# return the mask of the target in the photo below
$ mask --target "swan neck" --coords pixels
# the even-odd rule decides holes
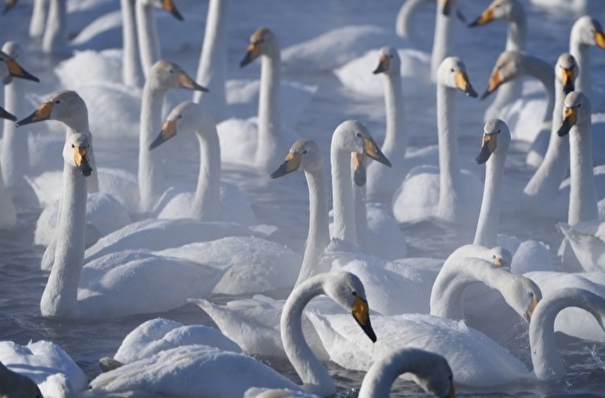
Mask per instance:
[[[497,235],[499,226],[502,192],[502,179],[506,156],[506,151],[493,153],[486,165],[486,170],[484,188],[479,218],[473,244],[491,248],[497,246]]]
[[[121,0],[122,31],[123,43],[123,50],[122,59],[123,61],[122,76],[123,83],[130,86],[140,87],[142,83],[142,78],[139,60],[139,50],[137,41],[137,37],[135,15],[135,1],[131,0]]]
[[[48,6],[48,0],[34,0],[33,5],[32,14],[29,27],[29,36],[33,38],[39,38],[43,36],[46,22],[46,18]]]
[[[196,82],[209,89],[209,92],[195,91],[193,95],[193,101],[197,103],[203,102],[203,106],[207,108],[211,113],[216,121],[218,123],[230,117],[230,113],[227,105],[225,88],[227,64],[227,20],[229,8],[229,0],[210,0],[206,23],[205,33],[196,76]]]
[[[271,49],[261,56],[261,71],[258,114],[258,143],[256,155],[257,162],[263,167],[269,165],[267,164],[279,150],[281,129],[282,129],[280,109],[280,95],[281,67],[280,54],[279,47]]]
[[[401,75],[397,73],[393,75],[385,75],[384,85],[385,91],[386,132],[384,141],[381,149],[385,156],[390,159],[396,156],[401,157],[405,156],[407,144],[407,135],[405,134],[404,119],[404,103],[401,82]],[[401,152],[396,154],[394,152]]]
[[[50,275],[41,300],[41,311],[43,316],[51,316],[69,318],[76,315],[77,307],[77,292],[84,259],[85,241],[85,226],[87,187],[86,179],[79,170],[66,163],[64,169],[63,186],[64,184],[60,215],[56,232],[56,247],[54,261]]]
[[[546,62],[536,57],[528,56],[525,59],[525,66],[527,74],[539,80],[543,85],[547,93],[547,106],[544,118],[545,121],[551,120],[555,101],[555,73],[553,67]]]
[[[67,0],[50,0],[47,19],[42,42],[42,51],[48,54],[62,52],[66,49],[67,37],[67,23],[66,19],[67,5]]]
[[[29,160],[28,139],[27,135],[16,131],[15,122],[5,119],[3,123],[3,142],[0,159],[3,180],[6,187],[13,188],[24,183],[23,176],[29,173]],[[22,114],[21,98],[24,98],[23,82],[18,79],[13,79],[11,83],[4,86],[4,106],[16,115]]]
[[[322,396],[329,396],[336,393],[336,388],[331,377],[320,362],[315,356],[304,338],[301,318],[305,306],[312,298],[321,294],[325,294],[322,284],[323,278],[318,276],[307,281],[295,288],[285,302],[280,322],[281,337],[286,354],[303,383],[303,391]]]
[[[199,132],[196,133],[199,142],[200,152],[200,166],[197,186],[191,210],[192,213],[191,218],[203,221],[217,221],[220,208],[220,177],[221,173],[220,154],[220,148],[218,136],[214,127],[214,134],[210,133],[203,134]]]
[[[591,100],[591,82],[590,59],[590,49],[588,45],[581,42],[579,37],[575,34],[575,30],[572,29],[572,34],[570,37],[570,45],[569,52],[575,59],[580,73],[575,77],[574,83],[575,91],[582,91]]]
[[[149,6],[140,1],[136,1],[135,8],[138,41],[141,65],[145,76],[148,76],[151,68],[155,62],[161,58],[157,31],[155,19],[155,11],[153,6]]]
[[[512,20],[509,21],[508,27],[506,44],[505,49],[507,51],[515,51],[524,52],[526,47],[527,37],[527,23],[526,16],[524,12],[518,12]]]
[[[454,43],[453,25],[451,22],[451,15],[444,15],[439,5],[438,4],[436,15],[434,35],[433,45],[431,55],[431,78],[433,82],[437,82],[437,71],[442,61],[449,56]],[[455,2],[450,0],[452,10],[456,10]]]
[[[333,238],[340,239],[351,243],[357,246],[357,236],[356,227],[354,198],[351,168],[351,156],[349,152],[341,151],[336,145],[332,144],[331,147],[332,182],[333,192]]]
[[[574,226],[581,222],[596,219],[598,218],[597,198],[594,180],[592,154],[591,143],[592,139],[591,128],[591,121],[590,118],[574,126],[569,133],[570,147],[570,198],[568,218],[568,224]]]

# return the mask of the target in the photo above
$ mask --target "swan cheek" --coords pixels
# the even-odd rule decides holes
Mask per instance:
[[[539,302],[538,297],[537,299],[534,295],[525,313],[525,315],[527,322],[530,322],[532,316],[535,309]]]
[[[32,75],[21,67],[14,59],[10,59],[5,62],[9,70],[10,75],[14,77],[22,78],[28,80],[39,82],[38,78]]]
[[[367,302],[363,299],[356,295],[354,302],[352,306],[352,314],[355,319],[362,329],[371,340],[372,342],[376,342],[377,338],[372,328],[369,315],[369,308]]]
[[[605,49],[605,35],[604,33],[599,31],[595,31],[594,35],[595,45],[603,49]]]

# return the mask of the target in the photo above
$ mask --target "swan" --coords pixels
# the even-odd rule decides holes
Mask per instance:
[[[218,265],[205,266],[167,257],[163,257],[139,251],[114,253],[84,264],[84,241],[85,211],[87,191],[87,178],[93,172],[88,155],[91,143],[88,135],[75,133],[67,137],[63,152],[65,177],[64,181],[62,205],[57,231],[56,248],[50,275],[42,296],[40,307],[43,316],[66,318],[103,318],[169,310],[183,305],[187,297],[207,295],[218,281],[225,270]],[[166,289],[167,279],[179,286],[178,290]]]
[[[128,364],[99,376],[90,383],[93,392],[99,394],[130,390],[175,396],[186,396],[188,391],[196,391],[196,396],[242,396],[249,387],[285,388],[325,396],[336,394],[336,388],[330,376],[311,351],[303,336],[301,318],[303,309],[312,298],[321,294],[326,294],[347,311],[351,313],[358,324],[372,341],[376,340],[375,335],[370,323],[369,310],[362,283],[352,274],[344,272],[334,272],[318,275],[297,286],[289,296],[281,316],[281,334],[288,357],[303,382],[302,386],[298,386],[260,362],[241,354],[230,353],[198,345],[194,346],[190,345],[168,350],[146,359]],[[230,378],[228,383],[223,382],[224,375],[237,370],[239,377],[235,379]],[[196,380],[196,386],[191,385],[191,380]]]
[[[544,104],[543,99],[527,98],[514,99],[500,111],[500,118],[506,121],[512,133],[513,139],[519,139],[532,142],[525,162],[536,169],[542,161],[548,145],[548,141],[552,125],[555,97],[555,72],[551,65],[539,58],[516,51],[506,51],[501,53],[495,63],[485,92],[482,96],[482,100],[501,87],[525,76],[535,77],[540,81],[546,90],[547,100],[545,112],[543,117],[536,117],[540,112]]]
[[[375,398],[388,397],[391,385],[400,374],[411,373],[415,382],[422,387],[425,392],[430,393],[437,397],[448,397],[452,398],[456,395],[453,380],[453,373],[446,359],[439,355],[427,351],[411,348],[401,348],[386,355],[374,362],[364,377],[359,392],[358,398]]]
[[[160,153],[149,151],[149,147],[156,137],[161,128],[162,108],[166,92],[172,88],[183,88],[191,90],[208,91],[205,87],[199,85],[192,79],[177,65],[169,61],[161,60],[155,63],[148,73],[143,90],[140,119],[138,175],[138,182],[140,199],[139,211],[143,213],[151,212],[164,190]]]
[[[42,36],[42,52],[49,54],[62,54],[66,53],[68,49],[67,44],[67,1],[63,0],[48,0],[48,12],[44,28],[44,32]]]
[[[493,0],[491,4],[482,12],[483,13],[468,26],[472,27],[479,26],[497,20],[502,20],[507,22],[508,26],[508,30],[505,50],[522,52],[526,49],[527,35],[527,29],[526,12],[520,1],[516,0]],[[522,91],[522,84],[520,80],[516,80],[511,82],[498,91],[496,97],[484,114],[484,120],[488,120],[500,117],[499,112],[503,106],[521,97]]]
[[[87,377],[83,371],[61,347],[51,342],[42,340],[35,342],[30,341],[27,345],[23,346],[10,341],[0,341],[0,374],[2,374],[2,381],[0,388],[0,394],[4,397],[31,398],[76,396],[86,390],[88,382]],[[10,394],[4,395],[5,388],[10,390],[13,386],[10,381],[21,382],[22,386],[29,389],[15,395]],[[26,391],[35,392],[39,394],[25,395]]]
[[[18,397],[41,398],[44,397],[37,385],[31,379],[16,372],[13,372],[0,362],[0,376],[3,381],[2,386],[0,386],[0,395],[8,397]],[[8,5],[7,5],[4,12],[6,12]]]
[[[599,22],[587,15],[578,18],[574,24],[570,33],[569,52],[575,59],[578,65],[580,71],[579,75],[575,77],[575,90],[583,92],[593,103],[597,103],[597,98],[592,98],[590,63],[590,47],[595,46],[605,50],[605,34]],[[598,98],[599,106],[602,99]]]
[[[458,57],[448,57],[442,63],[439,69],[439,78],[437,88],[437,112],[439,156],[439,170],[429,166],[422,166],[412,169],[395,193],[392,202],[393,215],[398,222],[410,222],[434,216],[445,221],[457,223],[473,223],[477,220],[481,191],[481,183],[475,175],[467,172],[461,172],[458,163],[458,150],[455,115],[455,100],[456,90],[460,90],[473,98],[477,96],[469,81],[464,63]]]
[[[161,132],[148,148],[152,150],[176,135],[179,130],[185,133],[195,133],[198,139],[200,147],[200,168],[196,190],[194,196],[187,192],[178,194],[170,199],[158,214],[158,218],[191,218],[203,221],[214,221],[237,222],[241,224],[250,225],[256,224],[256,218],[247,200],[234,185],[224,183],[220,181],[220,146],[215,122],[209,112],[202,110],[201,106],[189,101],[184,101],[173,108],[163,125]]]

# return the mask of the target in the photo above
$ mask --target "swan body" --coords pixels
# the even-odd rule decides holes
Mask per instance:
[[[32,380],[25,385],[32,388],[31,381],[36,384],[42,394],[38,397],[55,397],[74,396],[86,390],[88,382],[86,375],[61,347],[51,342],[43,341],[29,342],[25,347],[10,341],[0,341],[0,361],[5,365],[0,365],[3,380],[1,390],[9,386],[5,377],[9,371],[18,372],[22,377],[26,377]],[[9,395],[2,396],[11,397],[26,397],[35,398],[36,395]]]
[[[310,350],[303,337],[301,322],[303,307],[315,296],[324,293],[328,295],[347,311],[351,311],[354,317],[370,338],[375,339],[369,320],[368,307],[361,282],[353,274],[343,273],[330,273],[316,276],[304,282],[295,289],[286,302],[281,318],[281,334],[288,357],[302,380],[303,386],[298,386],[260,362],[241,354],[231,353],[199,345],[184,346],[161,352],[151,357],[125,365],[110,372],[100,375],[90,383],[94,393],[109,393],[117,391],[130,390],[175,396],[189,396],[190,391],[195,391],[195,396],[242,396],[249,387],[284,388],[327,396],[335,393],[336,389],[330,376]],[[225,375],[238,371],[239,377],[228,382],[224,380]],[[192,380],[199,384],[192,386]]]
[[[455,98],[456,90],[460,90],[471,96],[476,96],[466,74],[464,63],[456,57],[449,57],[444,60],[439,69],[439,77],[437,87],[437,106],[439,153],[439,170],[429,166],[421,166],[411,170],[395,193],[392,204],[393,215],[398,222],[410,222],[434,216],[445,221],[456,223],[470,223],[476,221],[481,193],[481,184],[477,177],[469,173],[461,173],[459,166],[455,114]]]

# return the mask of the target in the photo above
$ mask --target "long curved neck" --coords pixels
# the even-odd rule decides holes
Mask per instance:
[[[590,50],[589,46],[581,42],[577,35],[572,32],[570,38],[569,53],[575,58],[579,71],[579,75],[575,78],[574,87],[576,91],[582,91],[591,100],[591,84],[590,59]]]
[[[226,99],[225,87],[227,63],[227,19],[229,8],[229,0],[211,0],[209,6],[203,44],[196,76],[196,82],[209,89],[209,92],[195,91],[193,95],[193,101],[200,104],[203,99],[203,106],[210,111],[217,123],[229,118],[230,114]]]
[[[28,139],[27,134],[20,134],[16,131],[15,122],[8,120],[4,120],[3,127],[3,143],[0,158],[3,179],[6,186],[12,189],[26,182],[22,177],[28,173],[29,169],[29,162]],[[22,113],[21,98],[24,98],[23,82],[18,79],[13,79],[11,83],[4,86],[4,105],[12,112],[18,115]]]
[[[546,62],[539,58],[531,56],[527,56],[524,58],[526,74],[540,80],[544,87],[547,93],[547,106],[544,118],[545,121],[551,120],[555,102],[555,73],[553,67]]]
[[[605,299],[597,295],[582,289],[568,288],[564,290],[555,291],[539,303],[534,312],[529,327],[529,334],[534,372],[538,380],[558,379],[565,374],[566,370],[556,346],[554,327],[555,318],[560,311],[568,307],[579,307],[591,313],[603,328],[603,320],[605,316]]]
[[[64,51],[66,49],[67,35],[67,25],[66,16],[67,0],[50,0],[48,16],[42,42],[42,48],[45,53],[55,53]]]
[[[220,207],[220,178],[221,172],[219,139],[217,134],[208,133],[204,134],[197,132],[200,148],[200,166],[197,186],[191,210],[191,218],[198,219],[202,221],[217,221]]]
[[[427,0],[409,0],[403,3],[397,15],[396,24],[396,31],[397,35],[412,42],[416,48],[420,47],[422,40],[418,32],[413,29],[417,14],[421,11],[421,7]]]
[[[438,3],[437,9],[433,45],[431,56],[431,77],[434,82],[437,81],[437,71],[441,63],[447,56],[451,55],[450,52],[453,46],[454,36],[453,31],[452,16],[456,8],[454,1],[450,1],[451,10],[450,15],[443,15],[442,8]]]
[[[148,148],[154,139],[154,135],[159,133],[161,128],[161,118],[163,101],[166,93],[165,89],[156,88],[153,83],[148,79],[143,90],[140,123],[138,179],[140,196],[141,212],[147,212],[151,211],[163,188],[163,178],[161,164],[161,157],[159,151],[150,151]]]
[[[591,118],[588,119],[574,126],[569,133],[570,149],[570,197],[568,219],[568,224],[573,226],[581,222],[598,218],[598,212],[596,191],[594,181],[592,154],[591,143],[592,139],[591,128]]]
[[[60,217],[56,233],[56,242],[55,257],[52,269],[41,300],[41,312],[43,316],[52,316],[68,318],[77,314],[77,292],[84,259],[85,241],[85,230],[87,183],[86,179],[79,170],[66,163],[64,169],[64,188],[62,198]]]
[[[367,222],[366,195],[366,191],[365,186],[357,186],[352,180],[352,186],[354,197],[354,205],[355,219],[357,243],[358,249],[363,252],[367,252],[370,250],[369,243],[369,230]]]
[[[440,185],[439,200],[437,212],[439,217],[450,221],[454,220],[457,213],[460,178],[460,170],[458,158],[459,155],[456,128],[457,124],[455,118],[455,89],[449,88],[440,84],[437,87],[437,113],[438,137],[440,180]]]
[[[507,39],[506,42],[505,51],[515,51],[524,52],[526,47],[527,39],[527,23],[526,16],[524,12],[518,12],[508,23]]]
[[[123,45],[123,50],[122,59],[123,63],[122,76],[123,83],[130,86],[140,86],[142,82],[142,78],[139,59],[139,50],[137,41],[137,37],[135,15],[135,0],[121,0],[122,31]]]
[[[29,36],[33,38],[38,38],[43,36],[45,30],[47,10],[49,1],[47,0],[34,0],[31,18],[29,28]]]
[[[506,156],[506,152],[498,152],[496,151],[487,162],[483,195],[478,222],[473,244],[491,248],[497,246],[497,235],[499,226],[502,191],[502,178]]]
[[[256,159],[258,164],[261,168],[272,168],[270,162],[274,157],[278,151],[280,142],[280,135],[282,127],[280,109],[280,97],[281,65],[279,48],[275,48],[268,54],[261,55],[261,71],[259,101],[258,118],[258,144],[256,154]]]
[[[281,336],[285,352],[303,383],[302,389],[307,392],[322,396],[329,396],[336,393],[336,388],[330,376],[321,363],[312,352],[304,338],[301,321],[302,313],[307,303],[314,297],[321,294],[325,294],[322,284],[323,277],[319,276],[309,280],[295,288],[287,299],[283,309],[280,324]]]
[[[323,166],[312,172],[305,171],[305,175],[309,192],[309,228],[301,269],[295,286],[297,286],[309,278],[322,272],[319,261],[330,241],[328,217],[328,195],[325,172]]]
[[[386,124],[386,132],[384,141],[381,148],[382,151],[389,160],[398,157],[404,158],[408,139],[405,133],[404,121],[404,103],[401,82],[401,76],[399,72],[392,75],[388,74],[384,78],[385,100]]]
[[[151,68],[155,62],[161,58],[158,35],[157,32],[155,18],[155,11],[153,6],[149,6],[140,1],[136,1],[135,9],[137,28],[137,33],[141,65],[145,76],[148,76]]]
[[[333,197],[333,238],[345,240],[357,246],[357,237],[355,217],[355,210],[351,168],[351,157],[350,152],[340,150],[337,145],[331,144],[331,166]]]

